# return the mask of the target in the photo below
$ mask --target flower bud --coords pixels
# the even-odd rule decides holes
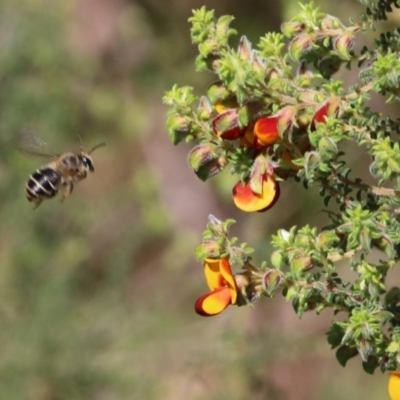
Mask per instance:
[[[289,45],[289,53],[293,60],[298,61],[302,58],[302,56],[310,52],[317,37],[313,34],[305,33],[297,36],[293,39]]]
[[[274,269],[270,269],[265,273],[262,284],[263,290],[268,296],[272,297],[277,288],[279,287],[283,279],[283,275],[281,271]]]
[[[253,70],[261,76],[264,76],[266,73],[266,67],[264,63],[261,60],[258,55],[255,51],[252,51],[251,60],[251,62]]]
[[[291,106],[287,106],[282,109],[279,113],[278,128],[279,136],[282,138],[286,132],[292,129],[293,123],[297,113],[297,109],[296,108]]]
[[[200,55],[204,57],[206,57],[211,54],[213,54],[218,51],[219,47],[219,45],[216,41],[209,39],[201,43],[200,43],[198,47]]]
[[[323,250],[327,250],[333,244],[339,241],[339,239],[335,232],[330,230],[329,230],[321,232],[317,237],[316,242],[316,244],[318,249]]]
[[[286,22],[282,24],[281,25],[281,30],[283,34],[287,37],[291,37],[302,32],[305,28],[305,24],[304,23],[296,22],[290,21],[292,22]]]
[[[221,253],[221,248],[219,244],[215,241],[209,240],[205,240],[205,241],[197,246],[196,247],[194,253],[195,258],[200,261],[204,261],[207,258],[216,259],[220,257]]]
[[[208,121],[211,115],[212,111],[212,107],[210,101],[204,96],[203,95],[200,99],[197,111],[196,113],[199,119],[203,121]]]
[[[216,158],[214,153],[217,148],[217,146],[210,143],[201,144],[194,147],[189,153],[188,158],[188,162],[191,168],[197,171],[201,166],[206,164],[212,160]]]
[[[177,114],[172,114],[174,115],[169,116],[166,124],[169,135],[171,142],[175,145],[184,140],[189,133],[189,129],[190,123],[188,118],[181,116]]]
[[[216,104],[218,100],[223,100],[229,97],[230,96],[230,92],[228,90],[221,81],[217,81],[210,85],[207,91],[207,96],[210,101],[212,104]]]
[[[362,338],[359,343],[358,348],[357,348],[361,358],[363,362],[367,362],[369,357],[373,352],[373,347],[370,341],[363,338]]]
[[[355,41],[354,38],[354,32],[347,31],[333,39],[333,47],[336,52],[341,59],[348,60],[351,58],[350,53],[354,46]]]
[[[339,19],[333,16],[328,14],[322,19],[321,24],[321,28],[324,29],[337,29],[343,27],[343,26]]]
[[[311,121],[311,117],[308,115],[304,114],[298,117],[297,116],[296,122],[300,129],[301,128],[307,128],[309,125]]]
[[[240,39],[238,47],[238,54],[241,60],[250,60],[252,55],[252,50],[251,43],[247,38],[246,36],[242,36]]]
[[[228,162],[224,156],[215,154],[218,147],[209,143],[205,143],[194,147],[190,152],[188,158],[189,165],[193,168],[197,176],[203,181],[205,181],[215,175],[222,171]]]
[[[312,268],[312,261],[310,256],[308,255],[305,255],[297,257],[292,261],[291,266],[291,270],[294,275],[294,276],[298,277],[299,276],[304,272]]]
[[[212,125],[213,129],[217,136],[227,140],[234,140],[238,138],[242,135],[243,131],[238,124],[238,115],[236,110],[229,110],[217,116],[213,121]]]

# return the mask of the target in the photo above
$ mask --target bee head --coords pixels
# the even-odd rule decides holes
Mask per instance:
[[[83,164],[86,171],[94,172],[94,167],[92,159],[90,156],[86,154],[82,154],[80,158],[81,158],[82,164]]]
[[[101,147],[105,146],[105,143],[100,143],[92,148],[88,153],[84,152],[83,153],[82,146],[81,147],[80,158],[83,165],[86,171],[94,172],[94,167],[92,158],[90,156],[91,153],[98,148]]]

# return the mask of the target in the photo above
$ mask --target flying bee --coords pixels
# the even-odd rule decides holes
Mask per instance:
[[[64,201],[72,192],[75,184],[87,177],[88,172],[94,172],[94,167],[92,157],[90,156],[92,152],[100,147],[106,146],[104,142],[95,146],[88,152],[83,151],[81,142],[80,151],[76,152],[68,152],[53,155],[42,152],[44,144],[41,140],[29,133],[20,135],[19,148],[21,151],[30,155],[51,158],[51,162],[37,169],[30,176],[26,184],[26,196],[29,201],[34,203],[34,209],[38,208],[42,201],[56,196],[59,190],[63,187],[65,188],[61,201]]]

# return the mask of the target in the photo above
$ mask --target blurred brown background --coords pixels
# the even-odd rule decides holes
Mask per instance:
[[[386,399],[386,377],[378,372],[371,378],[362,371],[359,359],[351,361],[346,369],[339,366],[324,337],[333,315],[306,315],[300,322],[284,299],[264,299],[251,308],[230,308],[218,317],[206,319],[197,316],[192,309],[195,299],[207,290],[200,265],[193,260],[192,252],[211,213],[220,218],[232,217],[238,221],[233,233],[256,248],[256,260],[267,259],[270,252],[269,237],[278,229],[308,223],[319,226],[325,222],[317,190],[304,191],[301,186],[287,181],[282,187],[281,199],[270,213],[246,215],[235,210],[228,195],[234,179],[228,173],[202,184],[186,164],[188,145],[173,147],[164,128],[166,109],[161,103],[162,94],[174,84],[194,86],[201,95],[213,76],[194,73],[195,47],[190,44],[188,19],[192,9],[205,5],[216,10],[216,15],[229,14],[236,16],[233,26],[255,43],[268,30],[278,30],[282,20],[294,14],[299,9],[296,1],[178,0],[167,2],[156,0],[0,0],[0,323],[0,399],[15,400],[240,400],[244,399],[295,400]],[[104,140],[108,146],[93,153],[96,170],[62,205],[56,200],[44,202],[35,212],[24,197],[24,182],[42,160],[28,158],[14,150],[13,139],[24,127],[30,127],[57,152],[79,148],[78,133],[86,149]],[[351,0],[317,1],[323,10],[345,19],[358,16],[359,4]],[[368,167],[355,157],[354,163],[360,173]]]

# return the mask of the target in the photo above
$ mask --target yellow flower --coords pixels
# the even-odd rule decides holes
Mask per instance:
[[[400,371],[392,371],[390,374],[389,378],[389,382],[388,386],[389,394],[391,400],[400,400]]]
[[[199,315],[206,316],[210,316],[218,314],[231,304],[231,305],[236,304],[237,298],[237,289],[235,279],[232,273],[228,259],[224,258],[220,259],[206,259],[204,262],[204,271],[210,292],[200,297],[195,304],[195,310]]]
[[[233,200],[236,206],[241,210],[247,212],[262,212],[268,210],[275,204],[278,199],[280,194],[280,190],[278,182],[271,176],[264,174],[262,178],[261,194],[254,193],[249,182],[242,184],[242,182],[238,182],[233,189]]]

